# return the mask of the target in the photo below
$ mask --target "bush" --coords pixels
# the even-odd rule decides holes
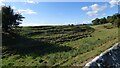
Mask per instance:
[[[100,40],[100,38],[97,39]]]

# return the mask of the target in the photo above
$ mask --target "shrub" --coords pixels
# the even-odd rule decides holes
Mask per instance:
[[[100,38],[97,39],[100,40]]]

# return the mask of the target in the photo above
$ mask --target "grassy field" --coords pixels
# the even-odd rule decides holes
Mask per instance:
[[[14,43],[14,44],[10,42],[11,40],[4,40],[11,43],[7,44],[9,43],[4,43],[3,48],[2,65],[5,66],[82,66],[91,59],[98,55],[102,52],[109,48],[118,41],[117,36],[118,38],[118,28],[114,27],[113,28],[111,24],[106,24],[102,25],[88,26],[48,26],[30,27],[24,27],[20,29],[22,30],[17,31],[18,35],[15,35],[18,37],[12,40],[16,43]]]

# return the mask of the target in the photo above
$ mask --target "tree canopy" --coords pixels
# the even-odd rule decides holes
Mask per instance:
[[[21,24],[21,21],[24,21],[22,19],[26,18],[24,17],[20,14],[14,12],[12,8],[10,6],[6,7],[8,6],[2,6],[2,10],[1,8],[2,14],[2,30],[4,31],[8,31],[15,28],[20,24]]]
[[[92,21],[93,25],[105,24],[106,23],[111,23],[115,26],[119,27],[120,25],[120,14],[116,13],[118,14],[114,14],[113,16],[107,16],[107,18],[104,17],[100,19],[96,18],[96,19]]]
[[[93,25],[97,25],[101,23],[98,22],[101,20],[97,18],[96,19],[92,21]]]

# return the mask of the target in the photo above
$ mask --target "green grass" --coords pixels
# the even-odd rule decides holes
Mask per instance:
[[[73,65],[71,64],[75,65],[74,64],[80,65],[80,62],[84,62],[87,58],[93,57],[99,54],[103,51],[110,47],[116,42],[119,41],[115,38],[117,38],[117,34],[116,30],[118,29],[115,28],[113,29],[108,29],[110,30],[105,29],[101,29],[99,33],[99,31],[95,31],[92,35],[94,37],[90,37],[86,38],[71,42],[67,43],[64,43],[69,46],[73,46],[75,48],[76,48],[81,51],[85,51],[85,53],[79,54],[74,57],[76,58],[70,58],[72,59],[63,64],[64,65]],[[100,38],[100,40],[97,39]],[[72,45],[76,45],[74,46]],[[84,55],[86,56],[83,56]]]
[[[102,25],[90,26],[93,28],[91,28],[87,26],[55,26],[37,27],[25,27],[18,33],[22,36],[26,38],[17,38],[16,40],[16,44],[10,44],[3,46],[3,57],[2,62],[3,66],[65,66],[80,65],[84,65],[85,62],[90,59],[94,57],[109,48],[115,43],[117,42],[118,28],[115,28],[115,27],[108,29],[103,27],[106,26],[111,26],[111,24],[104,24],[106,25]],[[88,30],[82,31],[78,31],[82,29],[83,29],[85,28]],[[38,32],[39,33],[34,33],[34,32]],[[95,32],[94,30],[95,28]]]

